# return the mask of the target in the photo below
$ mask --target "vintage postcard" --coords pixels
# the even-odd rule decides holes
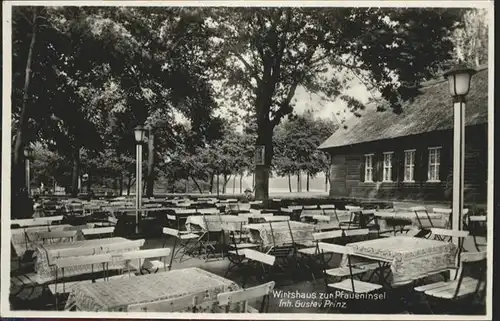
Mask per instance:
[[[444,2],[401,1],[242,1],[238,2],[160,1],[8,1],[3,3],[2,213],[1,218],[1,317],[69,317],[229,319],[269,319],[488,320],[492,314],[493,152],[493,1]]]

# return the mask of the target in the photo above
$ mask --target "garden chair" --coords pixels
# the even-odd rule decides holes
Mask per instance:
[[[324,278],[326,294],[330,294],[332,290],[337,291],[362,294],[367,293],[372,293],[380,291],[383,289],[382,285],[376,284],[355,279],[355,277],[360,277],[367,272],[363,269],[355,267],[351,264],[351,255],[354,254],[351,248],[341,245],[319,242],[318,247],[321,252],[320,256],[323,267]],[[338,253],[347,257],[347,266],[330,269],[325,260],[324,255],[326,253]],[[329,283],[329,278],[335,278],[335,283]]]
[[[425,212],[425,215],[428,221],[429,221],[430,227],[434,227],[434,225],[431,219],[427,210],[424,206],[415,206],[417,207],[412,207],[411,206],[410,211],[413,211],[415,215],[420,229],[424,229],[427,228],[423,225],[420,214],[418,213],[424,214]]]
[[[148,273],[156,273],[162,269],[166,271],[171,269],[171,265],[167,264],[166,259],[172,252],[170,248],[161,248],[157,249],[153,249],[133,251],[121,253],[117,255],[112,255],[113,260],[119,260],[123,259],[127,262],[126,267],[128,273],[130,276],[131,269],[140,273],[142,275],[144,270]],[[161,260],[152,260],[146,261],[146,259],[151,259],[154,258],[161,258]]]
[[[218,304],[223,307],[225,307],[226,312],[230,312],[230,305],[238,303],[243,302],[243,312],[248,313],[265,313],[268,311],[269,303],[269,295],[273,290],[276,282],[272,281],[267,283],[249,288],[244,289],[236,291],[230,292],[219,293],[217,296]],[[251,306],[247,303],[251,300],[257,300],[261,298],[262,299],[261,304],[259,310]]]
[[[263,253],[254,249],[244,249],[239,252],[244,254],[245,260],[242,265],[243,269],[242,274],[244,275],[242,283],[243,288],[251,275],[255,276],[261,281],[266,282],[272,279],[273,272],[273,268],[276,262],[276,256],[267,253]]]
[[[339,222],[339,227],[344,230],[354,229],[358,229],[362,228],[362,208],[358,206],[350,206],[348,205],[344,207],[350,214],[350,220],[346,221]]]
[[[179,263],[181,263],[183,258],[186,253],[192,251],[194,247],[199,240],[200,236],[194,233],[182,233],[178,230],[166,227],[163,227],[163,234],[175,237],[174,243],[172,249],[171,259],[169,265],[172,266],[173,260],[181,250],[182,254],[179,259]],[[167,240],[165,236],[163,247],[165,247]],[[196,239],[196,241],[193,245],[193,243]]]
[[[64,276],[65,269],[85,265],[92,265],[92,270],[91,275],[92,279],[95,279],[95,273],[93,269],[95,265],[102,265],[102,278],[107,280],[109,269],[108,271],[109,263],[113,262],[112,255],[109,253],[105,254],[102,254],[86,256],[72,257],[67,257],[55,259],[54,264],[56,268],[55,283],[54,287],[55,297],[55,305],[57,309],[59,305],[58,285],[61,280],[62,284],[62,293],[66,293],[65,284],[65,274]],[[59,270],[62,272],[59,274]]]
[[[434,314],[434,310],[428,299],[433,299],[439,302],[439,306],[445,306],[445,302],[457,305],[452,309],[461,308],[466,312],[470,309],[471,301],[477,299],[481,302],[484,298],[485,294],[486,276],[486,264],[487,252],[466,252],[461,255],[460,260],[460,266],[456,277],[452,280],[438,282],[416,287],[414,290],[418,293],[423,293],[425,298],[424,302],[430,312]],[[442,311],[446,313],[450,311]]]
[[[468,230],[473,238],[475,248],[478,252],[485,251],[486,247],[487,233],[487,219],[486,215],[466,215],[465,218],[466,224],[464,224],[464,228]]]
[[[320,254],[320,250],[317,244],[321,241],[328,240],[334,240],[343,236],[344,232],[341,230],[336,230],[334,231],[313,233],[313,242],[314,246],[302,248],[296,251],[305,259],[305,268],[312,269],[311,274],[314,282],[316,282],[315,273],[317,264],[317,260]],[[326,259],[327,264],[331,257],[327,261]]]

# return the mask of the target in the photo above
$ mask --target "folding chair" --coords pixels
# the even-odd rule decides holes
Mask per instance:
[[[324,216],[325,215],[328,216],[332,216],[333,213],[333,215],[339,224],[340,224],[340,221],[337,214],[336,207],[334,204],[327,204],[323,205],[319,205],[319,207],[322,211]]]
[[[265,313],[268,311],[269,303],[269,295],[273,290],[276,282],[272,281],[267,283],[249,288],[244,289],[236,291],[220,293],[217,295],[218,305],[225,307],[226,312],[229,313],[231,305],[243,302],[243,307],[242,311],[246,313]],[[251,300],[259,300],[257,299],[262,298],[261,304],[259,310],[251,306],[247,303]]]
[[[127,312],[189,312],[194,313],[199,302],[199,298],[195,295],[190,294],[184,296],[158,301],[143,303],[129,305],[127,308]]]
[[[348,206],[348,205],[344,208],[349,211],[350,215],[350,217],[349,221],[345,222],[346,221],[342,222],[339,221],[339,227],[342,229],[357,229],[362,228],[362,208],[358,206]]]
[[[268,254],[275,256],[277,261],[279,261],[277,265],[284,273],[287,269],[285,267],[291,258],[294,268],[298,268],[297,251],[296,243],[295,242],[289,220],[286,222],[290,240],[280,243],[276,243],[276,237],[275,232],[273,227],[273,223],[277,224],[279,227],[279,224],[284,224],[284,222],[272,222],[268,222],[270,229],[273,244],[267,253]],[[290,272],[296,272],[291,270],[293,269],[288,269]]]
[[[247,232],[243,227],[243,222],[240,222],[240,228],[237,230],[232,230],[228,231],[229,233],[229,240],[231,244],[233,244],[249,243],[248,241],[250,237]]]
[[[332,223],[331,221],[332,217],[327,215],[314,215],[312,219],[316,222],[315,227],[318,231],[322,232],[331,230],[338,229],[338,223]]]
[[[200,242],[199,252],[200,256],[203,249],[205,256],[205,262],[209,259],[211,254],[215,258],[217,258],[216,253],[216,247],[218,243],[217,236],[219,239],[224,239],[224,230],[222,229],[223,223],[222,219],[220,214],[210,215],[201,214],[204,224],[204,228],[199,237],[199,244]],[[215,231],[210,227],[215,225],[219,230]],[[211,236],[216,232],[218,234],[214,240]],[[222,256],[224,256],[224,247],[221,251]],[[211,219],[207,219],[208,216]],[[215,221],[212,219],[215,218]]]
[[[108,254],[102,254],[86,256],[74,257],[68,257],[55,259],[54,264],[56,268],[55,283],[54,287],[55,297],[55,305],[57,309],[59,305],[58,287],[59,281],[62,280],[62,293],[65,293],[65,277],[64,272],[66,268],[68,268],[85,265],[91,265],[92,269],[91,276],[93,277],[95,273],[93,269],[94,269],[94,265],[98,264],[102,265],[102,273],[103,279],[108,279],[108,273],[109,263],[113,262],[111,254],[107,253]],[[62,272],[59,275],[59,269]]]
[[[301,256],[305,258],[306,261],[305,266],[310,269],[312,269],[311,274],[314,282],[316,282],[315,273],[315,267],[317,266],[316,262],[320,255],[320,251],[318,245],[319,241],[329,240],[333,240],[342,237],[345,233],[341,230],[336,230],[334,231],[313,233],[313,242],[314,246],[298,249],[297,251]],[[331,257],[330,260],[325,260],[327,263],[330,261]]]
[[[354,267],[351,263],[350,256],[354,254],[352,249],[348,247],[340,245],[321,242],[319,242],[318,246],[321,253],[320,257],[322,261],[325,285],[326,292],[327,296],[332,290],[353,293],[371,293],[379,291],[383,289],[381,285],[354,279],[354,277],[363,275],[366,271],[362,269]],[[336,253],[344,255],[347,257],[347,266],[330,269],[329,268],[324,259],[324,252],[329,253]],[[330,284],[328,280],[331,276],[335,278],[340,280]]]
[[[290,219],[295,221],[299,221],[301,213],[304,208],[304,206],[300,205],[290,205],[289,207],[288,205],[288,210],[291,211],[290,215]],[[309,207],[308,209],[310,209]]]
[[[487,252],[466,252],[461,255],[460,264],[457,277],[453,280],[439,282],[420,286],[413,290],[424,294],[425,298],[424,302],[431,313],[435,313],[428,299],[430,298],[439,300],[440,306],[443,306],[443,300],[456,305],[453,310],[456,311],[457,307],[461,308],[466,312],[470,311],[470,303],[475,299],[480,301],[484,300],[486,286],[486,264]],[[442,311],[446,313],[450,311]]]
[[[121,253],[117,255],[112,255],[113,259],[117,260],[122,259],[126,261],[126,266],[128,274],[130,275],[131,269],[143,274],[143,270],[149,273],[157,273],[161,269],[166,271],[171,269],[171,265],[166,263],[166,259],[172,252],[170,248],[162,248],[158,249],[153,249],[133,251]],[[160,258],[163,260],[154,260],[146,261],[146,259],[151,259],[154,258]]]
[[[175,238],[174,243],[172,250],[171,259],[169,265],[171,267],[174,259],[177,254],[182,250],[184,251],[179,259],[179,263],[181,263],[183,258],[187,251],[191,251],[193,249],[190,246],[191,241],[196,240],[196,244],[199,239],[199,235],[192,233],[183,233],[181,234],[179,230],[174,229],[165,227],[163,229],[163,234],[172,236]],[[162,247],[165,247],[167,240],[166,236]]]
[[[422,206],[418,206],[414,207],[411,207],[410,210],[414,212],[417,219],[418,224],[420,229],[425,229],[424,225],[423,225],[419,215],[419,213],[425,213],[430,225],[430,227],[434,227],[434,225],[432,221],[426,208]]]
[[[267,253],[263,253],[259,251],[252,249],[244,249],[239,252],[244,254],[245,258],[243,269],[242,273],[244,276],[242,283],[243,288],[251,275],[258,277],[261,281],[266,282],[271,279],[273,274],[272,269],[275,264],[276,260],[275,256]],[[258,270],[261,271],[260,275],[255,275]]]
[[[486,246],[487,232],[487,219],[486,215],[466,215],[466,223],[464,227],[468,229],[473,238],[475,247],[478,252],[484,251]],[[480,243],[480,239],[485,241]]]

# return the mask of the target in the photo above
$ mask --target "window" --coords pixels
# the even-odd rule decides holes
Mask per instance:
[[[405,151],[404,170],[404,181],[407,182],[414,182],[414,178],[415,158],[415,150],[407,150]]]
[[[366,155],[365,156],[365,182],[373,182],[373,154],[368,154]]]
[[[393,152],[386,152],[382,155],[384,156],[383,171],[383,181],[386,182],[391,182],[392,180],[392,160]]]
[[[440,153],[441,147],[431,147],[433,148],[429,148],[429,153],[428,174],[428,181],[433,182],[438,182],[440,181],[439,177],[440,161]]]

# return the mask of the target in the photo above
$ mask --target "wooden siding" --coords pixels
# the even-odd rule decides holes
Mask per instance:
[[[407,199],[412,200],[451,201],[453,181],[452,170],[452,131],[445,131],[402,137],[397,139],[373,142],[369,144],[362,144],[336,150],[332,152],[343,154],[331,154],[338,159],[343,155],[345,160],[345,183],[338,177],[330,182],[332,187],[330,191],[331,196],[345,196],[359,198],[390,199],[397,200]],[[487,130],[486,125],[467,127],[466,134],[465,169],[465,201],[470,202],[486,202],[487,158]],[[427,182],[428,170],[428,148],[441,146],[440,159],[439,182]],[[404,182],[404,151],[408,149],[416,149],[415,156],[415,182]],[[382,182],[383,176],[383,152],[393,151],[392,174],[393,182]],[[364,182],[364,155],[374,153],[373,165],[374,169],[374,182]],[[345,185],[345,193],[337,194],[339,182]],[[335,167],[336,173],[341,173],[340,165],[337,160]]]

